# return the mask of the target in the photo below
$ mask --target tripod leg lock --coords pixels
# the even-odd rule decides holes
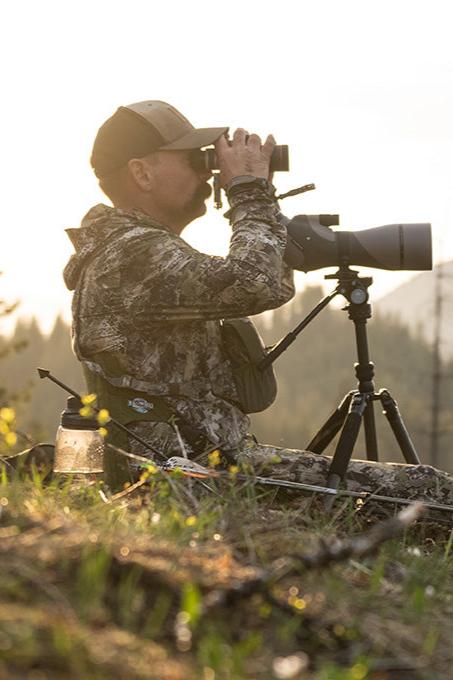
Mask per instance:
[[[328,472],[328,479],[333,479],[331,475],[335,475],[340,479],[344,478],[358,435],[363,415],[372,395],[358,392],[354,392],[348,413]]]
[[[386,389],[381,389],[379,392],[379,398],[381,402],[383,408],[383,412],[389,421],[396,420],[400,417],[400,415],[396,400],[394,399]]]
[[[406,428],[398,408],[396,400],[391,397],[390,393],[384,388],[379,391],[379,398],[383,407],[383,411],[397,440],[407,464],[417,465],[421,463],[414,445]]]
[[[357,363],[354,364],[355,372],[356,376],[359,381],[360,385],[360,390],[363,392],[374,392],[375,389],[373,381],[374,377],[374,362],[368,362],[367,364],[363,364]]]

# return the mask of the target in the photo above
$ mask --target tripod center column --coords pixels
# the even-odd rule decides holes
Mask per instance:
[[[359,382],[358,388],[360,392],[370,393],[374,393],[375,389],[374,382],[374,364],[370,361],[366,325],[367,319],[371,318],[371,305],[365,302],[361,304],[352,303],[347,306],[349,318],[354,322],[356,338],[358,362],[354,365],[357,378]]]

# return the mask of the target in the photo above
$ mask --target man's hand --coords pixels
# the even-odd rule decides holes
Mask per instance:
[[[268,180],[270,177],[269,164],[276,142],[272,135],[268,136],[263,145],[259,136],[255,134],[249,135],[244,129],[240,128],[234,132],[232,140],[228,141],[224,136],[217,141],[215,146],[220,172],[220,182],[223,187],[235,177],[247,175]]]

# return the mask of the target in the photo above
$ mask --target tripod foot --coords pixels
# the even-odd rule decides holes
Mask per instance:
[[[338,490],[341,480],[341,476],[335,473],[329,473],[327,480],[327,487],[333,489]],[[332,495],[328,495],[324,500],[324,506],[327,511],[331,511],[333,507],[336,496]]]
[[[327,482],[327,487],[333,489],[337,490],[339,487],[341,480],[341,476],[335,473],[331,473],[328,475]]]

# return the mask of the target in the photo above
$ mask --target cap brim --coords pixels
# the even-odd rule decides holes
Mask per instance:
[[[211,145],[221,137],[224,133],[228,131],[229,127],[223,127],[221,128],[203,128],[195,129],[171,143],[159,147],[159,150],[179,150],[196,149]]]

